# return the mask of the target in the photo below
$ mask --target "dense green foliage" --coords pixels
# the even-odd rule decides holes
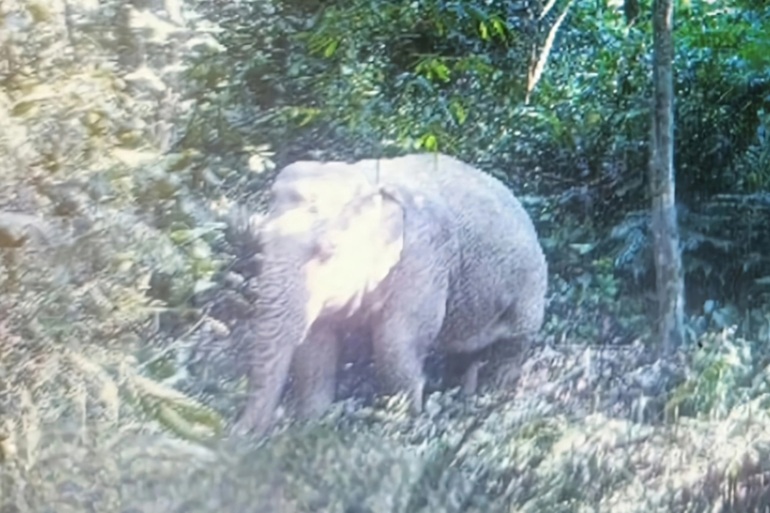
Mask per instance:
[[[445,151],[475,163],[509,181],[520,194],[540,197],[532,206],[555,274],[571,282],[589,268],[593,276],[606,258],[614,259],[619,293],[626,297],[640,285],[650,288],[652,271],[646,215],[649,118],[650,2],[641,2],[639,16],[629,19],[620,5],[581,1],[557,4],[543,16],[534,3],[508,1],[492,4],[422,0],[410,4],[359,0],[333,5],[293,2],[252,3],[216,16],[224,30],[219,40],[227,50],[202,61],[197,68],[202,85],[221,87],[219,109],[236,109],[255,135],[249,142],[274,147],[277,164],[304,157],[349,158],[424,149]],[[722,1],[686,3],[677,17],[676,83],[677,103],[676,162],[690,312],[699,312],[706,299],[749,306],[767,294],[767,284],[755,279],[770,275],[766,241],[758,227],[768,223],[767,202],[744,195],[765,192],[770,173],[765,133],[770,79],[767,73],[767,5]],[[566,20],[556,33],[544,73],[526,102],[528,84],[556,19],[566,11]],[[209,141],[229,142],[226,126],[208,134]],[[743,215],[723,217],[724,207],[742,209]]]

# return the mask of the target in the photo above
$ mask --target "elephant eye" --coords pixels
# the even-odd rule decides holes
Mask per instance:
[[[301,199],[295,195],[286,195],[281,198],[280,203],[287,208],[294,208],[301,203]]]
[[[328,241],[319,241],[314,242],[313,249],[313,257],[322,263],[330,259],[333,255],[333,245]]]
[[[274,201],[281,203],[291,205],[302,203],[305,199],[302,194],[298,191],[296,187],[289,187],[283,186],[274,188]]]

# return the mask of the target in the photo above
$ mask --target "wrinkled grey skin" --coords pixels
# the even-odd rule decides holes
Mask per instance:
[[[293,375],[298,414],[307,420],[323,413],[334,400],[341,333],[356,329],[368,329],[382,393],[406,392],[413,413],[422,411],[424,382],[423,362],[432,348],[451,353],[472,353],[504,338],[515,342],[530,337],[542,327],[547,281],[547,265],[531,219],[513,194],[496,179],[454,158],[440,154],[417,154],[393,159],[363,160],[354,163],[299,161],[280,171],[272,188],[272,204],[259,234],[264,251],[247,403],[235,430],[263,434],[269,429],[289,372]],[[465,382],[474,389],[476,364],[471,364]]]

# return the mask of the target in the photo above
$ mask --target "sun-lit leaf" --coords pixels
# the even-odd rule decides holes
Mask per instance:
[[[487,27],[487,23],[485,21],[481,21],[478,26],[480,37],[484,40],[488,40],[489,38],[489,31]]]
[[[418,139],[416,146],[417,149],[424,149],[430,151],[436,151],[438,147],[438,139],[436,135],[432,133],[427,133]]]
[[[327,44],[324,49],[324,55],[327,59],[328,58],[333,56],[337,49],[339,44],[339,40],[332,40],[327,43]]]
[[[463,124],[467,118],[467,112],[464,107],[461,100],[455,98],[450,102],[449,106],[452,113],[459,124]]]
[[[36,1],[31,1],[25,4],[34,22],[39,24],[43,24],[49,22],[52,18],[52,14],[50,10],[49,6],[42,2]]]
[[[504,40],[507,36],[508,31],[504,21],[496,16],[491,19],[491,23],[493,31],[501,40]]]
[[[579,254],[584,255],[590,252],[595,248],[596,244],[594,243],[586,243],[580,244],[574,243],[569,245],[572,249],[576,250]]]
[[[39,102],[35,101],[20,101],[14,105],[14,106],[11,110],[11,114],[14,116],[35,116],[39,113],[40,107]]]

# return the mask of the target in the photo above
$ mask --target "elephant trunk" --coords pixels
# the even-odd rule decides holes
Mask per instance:
[[[296,266],[285,263],[265,266],[260,281],[260,294],[255,306],[256,316],[252,333],[253,338],[248,386],[248,398],[236,430],[241,432],[250,431],[258,436],[264,435],[272,424],[273,415],[279,403],[289,372],[294,349],[304,340],[309,327],[309,323],[304,301],[305,289],[296,278]]]

